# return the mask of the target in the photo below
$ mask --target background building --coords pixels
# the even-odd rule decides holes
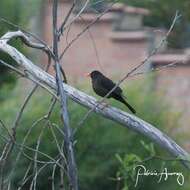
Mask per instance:
[[[165,35],[167,31],[160,28],[155,28],[145,27],[143,24],[143,18],[151,13],[150,11],[145,9],[132,7],[117,3],[110,10],[107,14],[106,14],[78,39],[69,49],[65,54],[62,60],[62,64],[68,78],[69,82],[74,84],[86,80],[84,74],[95,69],[100,70],[109,76],[118,80],[133,68],[142,62],[149,54]],[[190,119],[189,117],[190,113],[190,67],[189,56],[190,54],[188,49],[183,49],[179,51],[173,50],[167,48],[167,43],[165,42],[159,49],[157,54],[152,57],[144,66],[144,67],[140,69],[144,71],[166,65],[170,63],[177,62],[176,66],[163,69],[157,73],[154,79],[154,86],[153,90],[156,90],[164,96],[169,101],[176,112],[183,112],[181,119],[181,125],[180,130],[187,130]],[[60,49],[61,52],[73,38],[97,17],[97,12],[92,8],[88,8],[80,19],[79,18],[68,27],[61,38],[63,39]],[[44,40],[48,42],[52,42],[51,13],[52,5],[50,1],[49,3],[44,4],[43,11],[43,32]],[[71,6],[70,1],[62,1],[59,6],[59,25],[61,22]],[[133,79],[136,80],[141,80],[143,76],[139,76]],[[75,17],[77,12],[77,8],[72,16]]]

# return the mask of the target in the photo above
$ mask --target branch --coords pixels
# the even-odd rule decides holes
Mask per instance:
[[[68,49],[72,46],[74,42],[80,38],[87,30],[88,32],[88,29],[100,20],[112,7],[118,0],[115,0],[109,7],[100,14],[91,22],[86,26],[85,27],[82,31],[77,34],[65,48],[61,54],[59,58],[59,60],[61,60]],[[80,16],[81,15],[77,16],[80,17]]]
[[[175,157],[183,159],[188,159],[182,161],[184,165],[188,168],[190,168],[189,161],[189,154],[174,141],[165,134],[158,129],[152,125],[133,115],[127,113],[121,110],[111,106],[105,107],[101,105],[97,106],[98,102],[95,98],[84,93],[64,83],[62,83],[63,88],[66,93],[72,100],[85,107],[91,109],[95,107],[94,112],[98,113],[104,117],[114,121],[122,125],[127,128],[147,137],[148,138],[170,153]],[[35,65],[15,48],[6,43],[3,42],[3,40],[0,40],[0,50],[6,53],[16,61],[19,67],[20,67],[27,71],[28,75],[27,76],[28,79],[34,79],[45,86],[52,88],[53,90],[57,90],[57,87],[55,78]]]
[[[74,0],[72,5],[64,20],[59,29],[58,33],[59,39],[61,34],[62,35],[63,35],[64,27],[68,20],[74,8],[75,8],[76,0]]]
[[[74,22],[75,22],[75,21],[79,16],[80,18],[80,16],[86,8],[90,1],[91,0],[86,0],[85,4],[84,5],[74,18],[72,18],[72,19],[67,25],[63,25],[62,28],[62,32],[64,30]]]
[[[19,25],[14,23],[9,20],[5,19],[7,18],[0,17],[0,22],[3,22],[8,25],[15,28],[15,30],[19,30],[31,37],[45,46],[46,46],[47,50],[48,48],[50,52],[51,51],[50,47],[45,43],[47,42],[45,42],[39,37],[35,34],[29,31],[24,29],[20,26]]]
[[[156,54],[159,49],[167,39],[174,27],[176,22],[180,17],[181,15],[178,14],[178,11],[176,11],[176,13],[172,23],[167,33],[159,43],[151,52],[141,63],[136,66],[126,74],[123,78],[119,80],[111,90],[99,101],[99,104],[95,105],[97,106],[93,108],[88,111],[81,120],[78,125],[78,129],[90,115],[94,110],[97,107],[102,103],[103,103],[106,98],[122,83],[129,77],[133,75],[132,74],[140,68],[155,54]],[[66,46],[65,50],[67,48]]]
[[[72,136],[72,131],[70,127],[69,118],[68,108],[67,106],[68,98],[63,85],[62,84],[61,68],[59,61],[59,52],[58,43],[59,39],[57,21],[57,20],[58,0],[54,0],[53,3],[53,7],[52,11],[53,21],[52,26],[53,24],[53,52],[55,56],[55,63],[56,79],[57,91],[58,95],[60,95],[61,114],[61,118],[63,123],[63,131],[65,135],[64,142],[66,152],[67,162],[67,167],[69,179],[69,184],[73,190],[78,190],[78,179],[75,158],[73,147]]]
[[[8,43],[11,39],[16,38],[20,38],[24,44],[28,46],[29,47],[42,50],[46,52],[49,55],[54,58],[53,52],[51,51],[49,47],[41,43],[37,43],[33,42],[32,41],[27,35],[20,30],[12,32],[10,32],[7,33],[0,39],[4,41],[4,43]]]

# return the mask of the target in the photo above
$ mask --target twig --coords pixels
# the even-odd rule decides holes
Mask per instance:
[[[88,29],[88,33],[90,38],[92,42],[93,47],[95,52],[97,63],[97,64],[99,67],[101,71],[105,73],[105,71],[102,65],[101,65],[99,56],[98,51],[95,40],[91,31],[89,30],[91,29]],[[84,21],[83,17],[81,15],[80,18]]]
[[[85,1],[84,5],[74,18],[66,25],[65,24],[63,28],[62,26],[62,30],[64,30],[68,27],[74,22],[75,22],[75,21],[79,16],[80,18],[80,16],[83,12],[87,6],[89,4],[90,0],[86,0],[86,3]]]
[[[143,72],[138,72],[133,74],[129,76],[130,78],[138,75],[142,75],[154,72],[158,72],[163,70],[167,68],[175,67],[176,66],[180,63],[180,65],[184,65],[187,64],[187,61],[180,61],[182,62],[177,61],[173,61],[173,62],[166,64],[166,65],[155,68],[154,67],[149,70],[144,72],[142,71]]]
[[[180,158],[178,157],[184,158],[190,155],[184,150],[165,134],[150,124],[133,115],[131,115],[118,109],[109,106],[101,110],[101,105],[97,107],[97,100],[94,98],[64,83],[62,83],[63,88],[66,94],[74,101],[86,107],[91,109],[96,107],[95,112],[100,114],[104,117],[112,120],[119,123],[125,127],[138,133],[142,134],[156,143],[169,152],[174,156]],[[17,65],[25,70],[29,71],[28,72],[27,78],[34,78],[41,83],[57,91],[57,87],[55,78],[44,71],[35,65],[17,50],[13,47],[8,44],[4,43],[0,43],[0,50],[6,53],[17,62]],[[190,167],[187,162],[183,160],[183,164],[188,168]]]
[[[37,140],[35,151],[34,158],[34,165],[33,170],[34,176],[30,186],[30,189],[32,190],[32,188],[35,190],[36,188],[37,183],[38,169],[38,165],[37,161],[38,157],[38,152],[42,138],[42,137],[44,133],[45,128],[46,130],[46,125],[44,125],[41,131]]]
[[[64,89],[68,96],[74,101],[89,109],[96,107],[94,112],[98,113],[104,117],[112,120],[122,125],[127,128],[143,135],[150,139],[155,143],[156,143],[164,149],[171,153],[174,157],[188,157],[189,154],[184,150],[165,134],[163,133],[155,127],[139,118],[135,116],[122,111],[116,108],[108,106],[103,109],[101,105],[97,107],[98,101],[94,98],[68,85],[64,83],[62,83]],[[18,65],[26,70],[30,71],[28,78],[31,76],[45,85],[55,90],[57,90],[56,82],[55,78],[42,70],[25,57],[19,53],[16,49],[7,44],[2,47],[0,43],[0,50],[1,50],[7,53],[16,61]],[[188,169],[189,166],[185,161],[184,163]]]
[[[60,146],[54,131],[52,126],[54,126],[49,123],[51,122],[48,122],[49,124],[50,129],[53,137],[56,143],[57,148],[59,152],[59,153],[64,160],[64,161],[67,165],[67,161],[63,152]]]
[[[59,29],[58,34],[59,39],[61,34],[62,36],[64,29],[65,25],[67,22],[76,4],[76,0],[73,0],[73,3],[70,9],[63,22],[61,25],[61,27]]]
[[[11,140],[13,138],[11,133],[8,128],[3,122],[0,118],[0,123],[2,127],[6,130]]]
[[[18,188],[18,190],[22,190],[21,189],[24,185],[27,177],[30,171],[32,164],[32,163],[31,161],[26,171],[22,180],[22,182]]]
[[[65,48],[61,54],[59,58],[59,60],[61,60],[66,52],[72,45],[76,40],[80,38],[80,36],[82,36],[89,28],[100,20],[102,16],[106,14],[111,8],[118,0],[115,0],[114,3],[113,2],[109,8],[108,8],[103,12],[99,15],[90,23],[79,33],[75,36],[77,37],[74,37],[71,41]]]
[[[156,53],[157,53],[157,52],[162,45],[167,39],[167,38],[173,29],[175,24],[178,19],[179,19],[180,15],[179,16],[177,11],[176,13],[170,28],[167,33],[164,37],[160,42],[153,50],[140,64],[135,67],[129,72],[120,80],[119,81],[106,95],[102,98],[96,106],[97,107],[95,107],[88,111],[80,121],[77,126],[77,128],[80,128],[85,121],[94,110],[102,103],[103,103],[108,96],[123,82],[137,70],[141,67]],[[74,130],[76,131],[79,129]]]
[[[26,98],[20,110],[17,115],[16,119],[13,126],[12,127],[12,140],[8,143],[6,147],[6,151],[3,158],[4,162],[2,164],[2,168],[4,168],[4,166],[6,163],[8,158],[12,151],[14,147],[14,145],[16,141],[16,131],[20,120],[24,111],[24,110],[30,99],[36,90],[38,86],[38,84],[37,83]],[[18,37],[20,37],[25,43],[26,44],[31,47],[38,49],[42,49],[43,50],[47,53],[48,57],[49,58],[51,56],[50,55],[43,46],[44,45],[34,43],[30,41],[26,35],[20,31],[16,31],[18,32],[10,32],[3,36],[0,40],[2,44],[7,43],[13,38]],[[23,76],[25,76],[26,75],[19,71],[21,70],[16,69],[12,66],[9,66],[9,68],[10,68],[16,72],[22,75]],[[46,72],[48,70],[51,63],[51,59],[49,59],[48,58],[48,64],[46,68]],[[1,60],[1,63],[6,66],[8,65],[8,64]]]
[[[25,186],[23,185],[27,183],[26,182],[30,180],[31,177],[32,179],[32,175],[28,176],[25,180],[23,180],[22,184],[18,189],[19,190],[23,189],[22,188],[22,186]],[[37,175],[41,174],[39,173],[42,172],[43,170],[44,169],[50,164],[48,163],[44,164],[37,172]],[[56,162],[57,162],[57,161],[56,160]]]

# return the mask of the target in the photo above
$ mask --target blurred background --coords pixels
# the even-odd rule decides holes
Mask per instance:
[[[132,0],[121,0],[113,4],[114,1],[98,0],[91,0],[81,16],[66,29],[60,43],[60,52],[62,52],[69,42],[100,14],[110,7],[108,12],[72,45],[65,54],[62,60],[62,65],[68,79],[68,83],[89,94],[96,96],[92,91],[90,79],[86,78],[84,74],[93,70],[99,70],[109,77],[117,81],[127,74],[130,70],[144,61],[165,36],[172,23],[177,10],[181,15],[167,40],[162,43],[156,54],[151,57],[138,72],[143,72],[143,74],[130,77],[121,85],[129,101],[135,108],[139,117],[152,124],[166,133],[175,140],[190,153],[190,135],[189,131],[190,113],[190,0],[184,0]],[[189,190],[190,184],[190,176],[187,170],[177,161],[171,161],[170,156],[165,152],[145,138],[95,114],[91,114],[77,134],[76,153],[80,185],[82,190],[129,189],[155,189]],[[52,0],[1,0],[0,5],[0,34],[2,35],[8,31],[19,29],[1,20],[4,18],[16,24],[21,28],[35,33],[52,47]],[[0,118],[7,126],[11,126],[24,99],[34,84],[18,76],[4,66],[0,66]],[[46,113],[51,101],[51,96],[42,89],[38,89],[25,111],[17,132],[18,140],[20,144],[34,122]],[[156,157],[155,155],[160,157],[143,162],[150,170],[160,170],[165,167],[170,171],[182,171],[185,177],[185,182],[183,186],[178,185],[175,177],[158,183],[155,177],[145,177],[141,179],[138,186],[134,188],[135,178],[134,168],[135,164],[151,156]],[[18,39],[10,42],[36,64],[41,67],[47,65],[47,58],[43,53],[26,47]],[[16,165],[13,174],[11,175],[12,189],[18,188],[30,162],[26,157],[22,156]],[[51,131],[48,127],[43,135],[39,150],[53,157],[58,152]],[[75,127],[87,110],[70,101],[69,106],[71,125]],[[37,189],[49,189],[51,182],[52,167],[45,167],[38,177]],[[30,134],[27,138],[26,144],[31,147],[35,147],[40,132],[45,122],[41,122],[31,130]],[[72,0],[59,0],[59,23],[61,23],[72,5]],[[59,115],[59,105],[57,105],[50,120],[58,127],[62,127]],[[87,1],[79,0],[70,19],[75,17]],[[11,170],[18,151],[15,150],[7,166],[7,177]],[[15,64],[7,55],[0,53],[0,58],[11,64]],[[56,169],[55,176],[56,189],[59,189],[60,182],[59,178],[60,174]],[[127,111],[125,107],[119,103],[109,100],[110,104]],[[55,128],[55,134],[61,143],[63,138]],[[22,189],[29,189],[31,179],[28,180]],[[24,152],[32,157],[35,153],[28,150]],[[178,63],[172,67],[167,67],[168,63]],[[0,151],[4,142],[0,137]],[[151,72],[151,70],[162,68],[159,72]],[[54,75],[53,66],[49,72]]]

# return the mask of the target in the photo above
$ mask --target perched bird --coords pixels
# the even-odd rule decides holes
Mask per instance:
[[[91,77],[93,90],[94,90],[96,94],[102,97],[106,96],[108,93],[108,92],[112,90],[116,84],[111,80],[105,76],[100,72],[95,70],[88,74],[86,75]],[[135,114],[136,112],[134,108],[129,104],[128,104],[124,98],[124,97],[122,93],[122,89],[119,87],[118,87],[106,98],[113,98],[121,102],[127,106],[131,112]]]

